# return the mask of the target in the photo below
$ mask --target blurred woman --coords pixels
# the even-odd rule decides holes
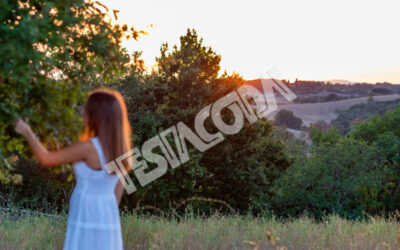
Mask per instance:
[[[119,210],[118,206],[123,192],[123,186],[118,177],[115,173],[109,173],[105,168],[105,164],[131,150],[131,129],[128,118],[126,106],[123,98],[119,92],[101,87],[91,92],[84,106],[83,113],[84,131],[81,135],[79,142],[55,152],[48,152],[36,137],[29,125],[19,118],[16,122],[15,131],[26,138],[32,151],[43,166],[55,166],[67,163],[73,163],[74,172],[76,179],[76,185],[70,199],[66,235],[64,243],[64,250],[73,249],[123,249]],[[129,171],[128,164],[124,166]]]

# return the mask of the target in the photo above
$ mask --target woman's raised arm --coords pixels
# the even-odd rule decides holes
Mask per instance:
[[[37,158],[41,165],[48,167],[55,166],[68,163],[72,163],[78,161],[85,160],[87,155],[90,150],[88,143],[83,142],[79,142],[70,146],[64,148],[55,152],[49,152],[41,143],[31,129],[30,126],[21,119],[16,119],[15,131],[20,134],[26,138],[31,149]]]

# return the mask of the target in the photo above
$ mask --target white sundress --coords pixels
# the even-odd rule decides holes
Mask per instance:
[[[100,250],[104,249],[111,250],[116,250],[123,249],[119,209],[118,203],[114,192],[116,185],[119,180],[118,176],[108,174],[105,168],[106,160],[101,144],[97,136],[90,138],[96,149],[102,168],[101,170],[95,170],[90,168],[82,161],[74,163],[74,172],[76,179],[76,185],[70,199],[68,215],[66,235],[63,250],[91,249]]]

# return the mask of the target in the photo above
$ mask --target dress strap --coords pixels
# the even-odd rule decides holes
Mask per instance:
[[[104,167],[106,164],[106,160],[103,151],[101,143],[98,137],[92,137],[90,139],[94,145],[98,156],[100,161],[102,171],[103,169],[104,171]]]

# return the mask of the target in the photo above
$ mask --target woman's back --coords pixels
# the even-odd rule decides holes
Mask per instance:
[[[76,179],[76,185],[70,200],[68,221],[66,237],[64,245],[64,249],[123,249],[118,203],[114,191],[119,179],[117,175],[112,175],[108,174],[105,168],[106,160],[102,146],[98,137],[89,138],[96,149],[101,165],[101,169],[97,170],[90,168],[85,162],[81,161],[74,164],[74,172]]]
[[[106,163],[106,159],[102,148],[101,143],[98,137],[90,138],[96,150],[98,157],[100,161],[101,169],[97,170],[90,168],[85,162],[81,161],[74,164],[74,172],[76,179],[76,183],[75,192],[82,192],[87,195],[94,195],[98,197],[115,196],[114,189],[119,179],[117,175],[112,175],[108,174],[105,168]]]

